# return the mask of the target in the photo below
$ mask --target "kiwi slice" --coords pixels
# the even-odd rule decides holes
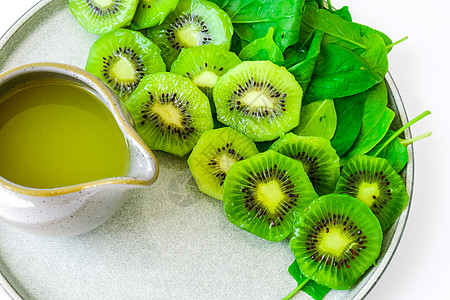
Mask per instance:
[[[163,58],[169,68],[174,60],[176,59],[183,48],[190,48],[206,44],[214,44],[222,47],[227,50],[230,46],[233,29],[230,17],[218,6],[214,3],[204,0],[180,0],[175,11],[168,15],[164,22],[161,25],[153,27],[148,30],[148,36],[161,48]]]
[[[203,134],[194,148],[188,159],[188,164],[192,174],[200,190],[205,193],[219,200],[223,200],[223,184],[229,169],[236,162],[250,157],[259,153],[253,141],[244,135],[229,127],[224,127],[219,129],[209,130]]]
[[[293,212],[297,210],[301,210],[314,199],[317,195],[300,162],[270,150],[265,152],[235,163],[229,170],[224,182],[224,208],[230,222],[247,231],[267,240],[277,242],[283,240],[292,232]]]
[[[142,29],[150,27],[161,24],[169,13],[173,11],[176,7],[178,3],[178,0],[140,0],[138,5],[133,19],[131,24],[133,29]]]
[[[125,104],[131,115],[135,123],[137,132],[150,148],[156,150],[160,150],[180,156],[184,156],[191,151],[204,131],[208,130],[213,128],[213,122],[208,98],[188,79],[180,75],[164,72],[144,76],[139,86]]]
[[[285,69],[276,65],[269,61],[244,61],[219,78],[214,89],[213,95],[219,121],[245,134],[257,142],[274,140],[284,133],[299,125],[302,96],[302,89],[292,74]]]
[[[136,10],[139,0],[69,0],[69,9],[77,21],[89,32],[100,35],[113,30],[130,25]]]
[[[289,133],[279,138],[270,148],[282,154],[302,162],[304,169],[313,185],[315,190],[319,196],[332,193],[336,189],[336,184],[340,171],[339,157],[329,141],[322,137],[301,136],[291,133]]]
[[[368,207],[358,200],[348,195],[330,194],[318,198],[308,205],[306,209],[295,213],[295,217],[293,235],[290,241],[290,247],[302,272],[306,277],[330,288],[338,290],[349,289],[368,268],[374,264],[380,252],[383,236],[380,224]]]
[[[198,47],[182,49],[177,59],[173,63],[170,70],[172,72],[188,77],[212,100],[213,94],[213,90],[218,78],[234,67],[241,63],[241,61],[236,54],[213,44],[203,45]]]
[[[131,94],[136,88],[144,76],[152,73],[165,71],[165,65],[163,61],[158,47],[141,33],[139,32],[126,29],[117,29],[101,36],[93,45],[90,50],[86,65],[86,70],[98,77],[110,86],[123,101],[126,101]]]
[[[367,205],[377,217],[384,231],[390,227],[397,219],[406,207],[409,201],[409,196],[407,192],[403,181],[386,159],[364,155],[360,155],[349,159],[347,163],[342,170],[338,180],[335,192],[342,194],[347,194],[359,199]]]

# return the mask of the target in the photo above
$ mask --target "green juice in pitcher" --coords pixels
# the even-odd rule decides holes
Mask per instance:
[[[89,91],[75,84],[57,79],[39,79],[12,91],[0,98],[0,176],[12,182],[27,187],[44,189],[62,187],[108,178],[126,176],[129,168],[129,156],[127,143],[111,112]]]

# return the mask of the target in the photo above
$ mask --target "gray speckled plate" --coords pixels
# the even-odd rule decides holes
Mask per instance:
[[[286,240],[280,243],[268,242],[244,232],[228,222],[223,211],[222,203],[199,192],[184,160],[161,152],[155,152],[161,167],[160,179],[148,189],[132,193],[129,200],[123,209],[102,226],[86,234],[68,238],[44,238],[24,234],[0,222],[0,282],[13,299],[280,299],[296,287],[296,283],[286,271],[293,259]],[[45,61],[61,62],[84,67],[90,46],[98,36],[86,32],[73,18],[68,9],[67,0],[42,0],[18,21],[0,41],[0,71],[26,63]],[[374,285],[390,261],[401,237],[408,214],[409,206],[385,237],[382,252],[376,268],[371,269],[362,280],[350,291],[331,291],[325,299],[362,299]],[[401,100],[392,78],[387,75],[392,108],[397,112],[397,125],[406,122],[406,114]],[[413,163],[411,159],[403,175],[411,196],[413,176]],[[295,299],[308,299],[307,294],[299,293]],[[409,129],[405,134],[406,138],[410,137]]]

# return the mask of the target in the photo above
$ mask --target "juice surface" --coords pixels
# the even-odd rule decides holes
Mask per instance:
[[[54,188],[68,186],[106,178],[126,176],[129,165],[129,155],[126,141],[112,114],[93,94],[81,87],[65,81],[52,79],[46,79],[33,82],[15,90],[0,99],[0,176],[20,185],[33,188]]]

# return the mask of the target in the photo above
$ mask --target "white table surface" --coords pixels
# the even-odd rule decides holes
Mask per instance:
[[[450,299],[447,289],[450,283],[450,260],[447,256],[450,251],[450,198],[446,185],[450,185],[450,174],[446,167],[450,168],[450,35],[450,1],[446,0],[425,1],[359,0],[332,0],[333,6],[338,7],[349,5],[354,21],[371,26],[384,32],[394,40],[398,40],[407,35],[409,39],[394,48],[389,55],[390,63],[390,70],[403,98],[410,120],[425,110],[431,110],[432,114],[412,127],[413,136],[433,130],[432,136],[415,144],[415,183],[411,210],[405,232],[393,259],[382,277],[366,299],[370,300],[419,299]],[[2,1],[4,5],[0,11],[0,37],[24,13],[39,1],[35,0]],[[7,295],[0,289],[0,299],[9,299]]]

